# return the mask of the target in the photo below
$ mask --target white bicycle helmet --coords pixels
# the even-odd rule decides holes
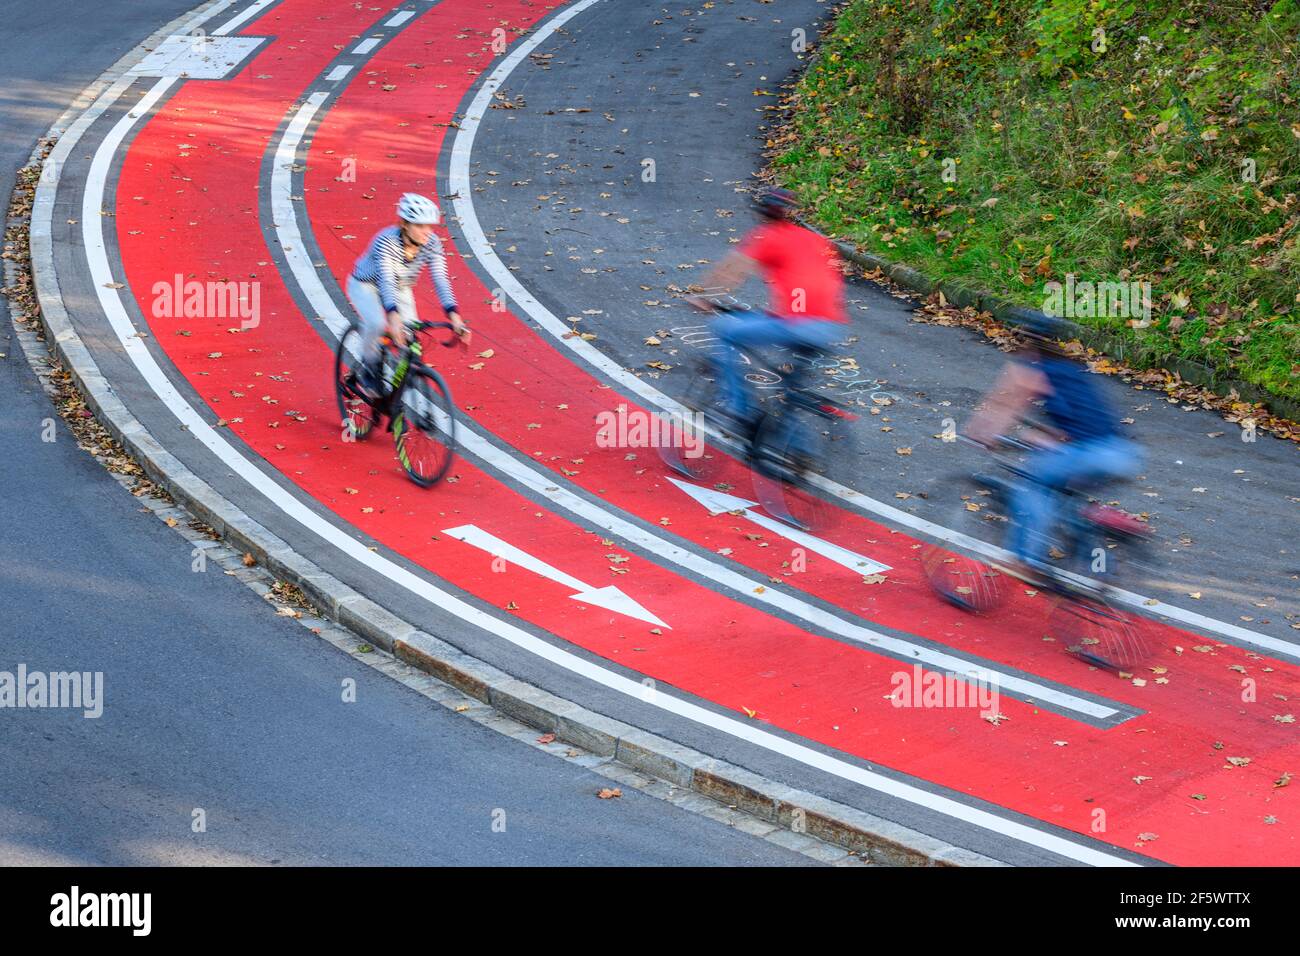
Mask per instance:
[[[435,202],[423,196],[412,193],[407,193],[402,196],[397,205],[397,210],[399,217],[410,223],[424,225],[435,225],[440,223],[441,217],[439,208]]]

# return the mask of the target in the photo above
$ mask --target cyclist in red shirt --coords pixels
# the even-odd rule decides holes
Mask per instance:
[[[732,350],[731,361],[723,363],[723,390],[728,410],[742,426],[752,426],[757,416],[755,401],[745,385],[738,350],[777,346],[803,351],[825,351],[844,334],[847,319],[843,303],[843,275],[838,265],[838,251],[829,239],[790,220],[796,197],[786,189],[769,189],[760,194],[756,204],[763,221],[703,281],[708,294],[728,293],[740,287],[749,276],[761,271],[770,289],[770,311],[734,312],[720,315],[711,323],[714,334]],[[711,309],[707,299],[692,297],[689,301],[698,308]],[[795,364],[796,376],[801,369],[800,363]]]

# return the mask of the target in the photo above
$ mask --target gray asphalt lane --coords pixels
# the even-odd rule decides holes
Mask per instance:
[[[790,42],[796,28],[813,38],[827,6],[814,0],[788,0],[777,6],[678,8],[626,0],[605,0],[572,19],[511,74],[499,93],[524,105],[485,112],[471,169],[479,218],[498,253],[529,290],[557,316],[581,316],[581,330],[598,335],[593,344],[670,395],[683,394],[707,323],[675,297],[708,270],[756,220],[743,193],[764,166],[765,124],[776,120],[770,95],[801,65]],[[1124,587],[1294,644],[1300,619],[1300,567],[1294,533],[1300,514],[1297,447],[1261,433],[1251,442],[1217,414],[1167,400],[1163,394],[1099,376],[1099,385],[1147,456],[1141,479],[1113,492],[1123,508],[1149,514],[1159,537],[1148,553],[1122,567]],[[894,403],[855,427],[856,454],[839,454],[832,466],[835,480],[923,518],[985,540],[999,541],[1001,526],[964,509],[973,487],[963,478],[988,463],[978,450],[936,440],[950,417],[959,427],[992,383],[1006,357],[972,332],[912,322],[914,304],[866,281],[849,287],[853,336],[837,354],[857,360],[855,369],[836,375],[839,396],[866,401],[879,392]],[[764,302],[766,294],[756,281],[746,289],[749,301]],[[665,373],[646,366],[652,360],[675,366]],[[643,345],[649,335],[664,345]]]
[[[448,712],[307,634],[298,624],[274,617],[254,593],[209,564],[207,573],[191,572],[188,545],[119,488],[57,422],[55,442],[41,441],[43,423],[57,416],[15,342],[5,300],[0,299],[0,483],[0,669],[103,671],[105,710],[97,720],[64,710],[0,710],[0,864],[291,863],[352,864],[780,864],[807,859],[625,787],[621,800],[598,800],[595,794],[608,780]],[[134,0],[130,3],[93,4],[63,0],[0,0],[0,194],[6,199],[36,140],[86,84],[156,28],[196,4],[193,0]],[[357,683],[357,702],[342,702],[342,681],[351,676]],[[206,833],[190,828],[196,808],[206,814]],[[505,832],[493,832],[493,811],[504,811]]]

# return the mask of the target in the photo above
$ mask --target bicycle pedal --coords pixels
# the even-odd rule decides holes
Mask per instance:
[[[819,411],[841,420],[850,421],[856,421],[861,417],[857,414],[833,405],[823,404],[818,407]]]

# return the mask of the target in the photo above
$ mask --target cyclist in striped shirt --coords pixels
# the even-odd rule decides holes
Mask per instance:
[[[374,398],[382,393],[380,340],[385,330],[399,349],[407,344],[407,325],[418,321],[413,289],[422,270],[427,264],[440,302],[462,345],[469,346],[470,331],[461,318],[450,282],[441,242],[432,232],[441,219],[439,208],[431,199],[409,192],[402,196],[397,207],[400,222],[379,232],[356,263],[347,283],[346,294],[359,317],[363,355],[358,384]]]

